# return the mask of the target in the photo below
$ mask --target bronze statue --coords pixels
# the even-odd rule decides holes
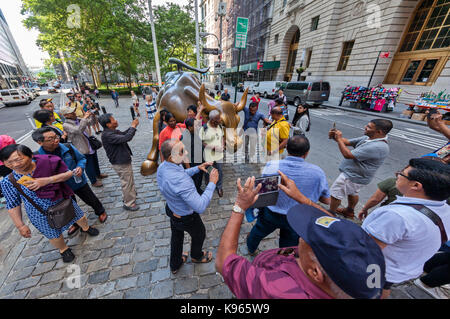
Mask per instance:
[[[222,125],[226,128],[234,128],[233,136],[225,135],[227,148],[236,151],[242,143],[242,139],[238,135],[236,130],[241,118],[237,114],[244,109],[247,101],[248,87],[245,91],[239,103],[235,104],[228,101],[215,100],[205,93],[205,87],[193,73],[182,71],[182,67],[201,73],[206,73],[209,69],[196,69],[177,59],[170,58],[168,62],[177,64],[178,71],[167,73],[165,77],[165,83],[163,87],[160,91],[156,100],[157,112],[153,121],[153,138],[152,147],[145,161],[141,164],[141,174],[145,176],[150,175],[156,172],[158,166],[159,142],[159,136],[158,125],[160,118],[160,110],[165,109],[175,116],[177,123],[183,123],[187,117],[187,107],[200,101],[205,108],[201,116],[206,119],[209,112],[215,109],[221,113]]]

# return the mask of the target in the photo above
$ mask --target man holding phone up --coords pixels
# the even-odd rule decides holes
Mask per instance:
[[[211,200],[219,178],[218,170],[212,167],[213,162],[208,162],[185,170],[181,165],[183,162],[187,153],[182,142],[175,139],[168,139],[161,146],[161,153],[164,160],[157,170],[157,179],[158,185],[162,194],[166,200],[166,213],[170,220],[172,234],[171,241],[170,268],[173,274],[177,273],[179,269],[187,260],[188,254],[182,252],[184,236],[185,231],[189,233],[192,238],[191,249],[191,260],[195,263],[209,263],[212,259],[212,252],[202,251],[202,248],[206,235],[205,227],[200,217],[209,205]],[[191,177],[201,171],[209,174],[209,182],[202,195],[198,194],[195,184]]]
[[[278,170],[282,172],[295,182],[296,186],[301,190],[303,194],[313,202],[319,201],[327,205],[330,203],[330,195],[328,187],[328,183],[324,171],[319,167],[305,161],[310,149],[309,141],[305,136],[297,135],[288,139],[287,146],[288,156],[282,160],[274,160],[267,163],[263,170],[262,175],[267,176],[278,174]],[[261,240],[277,229],[280,229],[279,248],[294,246],[298,244],[298,234],[292,229],[287,220],[286,216],[289,209],[296,205],[296,201],[292,199],[282,191],[280,191],[275,205],[266,207],[260,210],[257,221],[250,233],[247,239],[247,247],[250,255],[256,255],[258,246]]]

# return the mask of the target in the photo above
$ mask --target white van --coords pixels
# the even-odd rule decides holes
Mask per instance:
[[[249,89],[248,91],[249,93],[253,93],[254,91],[254,86],[259,82],[255,81],[245,81],[243,86],[244,90],[248,87]]]
[[[265,98],[273,98],[278,94],[278,90],[285,87],[287,83],[280,81],[262,81],[258,83],[253,87],[253,93],[260,93],[261,96]]]
[[[11,89],[9,90],[1,90],[0,93],[0,102],[2,102],[7,106],[13,105],[16,104],[29,104],[30,100],[28,96],[22,92],[16,89]]]

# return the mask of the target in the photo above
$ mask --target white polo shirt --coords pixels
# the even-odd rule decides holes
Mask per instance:
[[[432,257],[439,249],[441,245],[441,237],[439,229],[429,218],[412,207],[403,205],[397,205],[400,203],[421,204],[429,208],[441,218],[448,236],[450,236],[450,206],[444,201],[437,201],[406,197],[397,196],[397,200],[389,205],[383,206],[376,209],[363,221],[362,228],[369,234],[388,245],[382,250],[385,257],[386,267],[386,281],[393,283],[399,283],[416,278],[422,274],[424,263]]]

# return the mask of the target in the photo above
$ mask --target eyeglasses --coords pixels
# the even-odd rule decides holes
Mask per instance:
[[[51,137],[47,139],[44,139],[44,142],[52,142],[56,140],[60,140],[60,136],[58,135],[53,136],[55,137]]]
[[[412,179],[408,176],[404,174],[400,171],[399,171],[395,173],[395,175],[398,179],[398,176],[401,176],[411,181]]]
[[[25,157],[19,155],[16,159],[12,160],[11,160],[4,161],[4,164],[8,166],[12,166],[13,164],[17,164],[22,162],[23,161]]]

